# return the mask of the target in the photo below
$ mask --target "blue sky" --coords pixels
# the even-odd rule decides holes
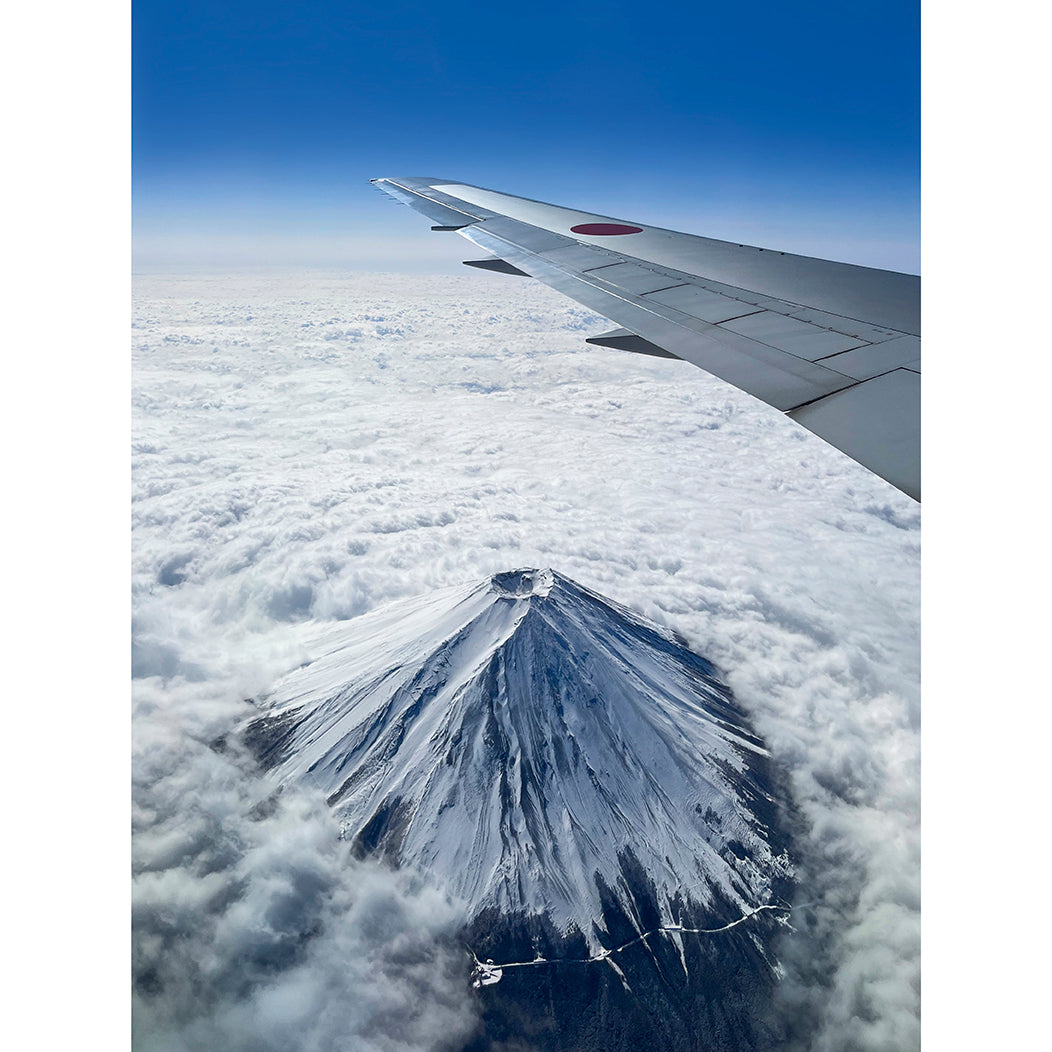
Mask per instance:
[[[898,269],[917,270],[919,255],[919,6],[914,2],[695,4],[541,3],[509,9],[475,3],[303,4],[137,0],[133,9],[133,155],[137,250],[142,260],[340,263],[357,268],[455,270],[460,249],[453,239],[429,238],[419,216],[386,202],[368,186],[376,175],[432,174],[631,219]]]

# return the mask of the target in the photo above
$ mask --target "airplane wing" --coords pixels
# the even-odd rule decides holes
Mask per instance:
[[[418,178],[372,179],[377,187],[433,220],[432,230],[455,231],[490,255],[467,265],[536,278],[614,322],[620,328],[588,339],[588,343],[686,360],[775,407],[915,499],[920,498],[920,277],[715,240],[582,212],[447,180]]]

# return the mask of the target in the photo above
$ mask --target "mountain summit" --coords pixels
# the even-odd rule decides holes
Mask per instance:
[[[281,681],[244,734],[257,756],[280,780],[307,783],[325,795],[357,851],[418,872],[465,903],[464,941],[472,948],[482,1028],[465,1052],[523,1047],[551,1052],[601,1048],[610,1052],[769,1048],[765,1011],[776,982],[773,946],[792,876],[769,757],[714,668],[672,633],[550,569],[521,569],[495,575],[470,588],[450,589],[402,602],[329,629],[314,642],[315,657]]]
[[[662,925],[677,923],[689,899],[713,925],[730,922],[772,899],[775,887],[790,871],[772,829],[764,750],[713,667],[669,632],[550,569],[521,569],[495,575],[474,587],[401,603],[342,625],[321,644],[319,656],[281,682],[247,735],[261,760],[281,778],[308,782],[324,793],[359,850],[424,872],[479,913],[544,915],[559,932],[578,928],[593,951],[602,946],[603,911],[612,897],[629,916],[638,913],[634,883],[644,876]]]

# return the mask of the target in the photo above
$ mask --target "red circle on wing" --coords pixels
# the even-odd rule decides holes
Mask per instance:
[[[602,236],[631,234],[642,232],[642,228],[623,224],[601,223],[587,223],[572,227],[571,232],[579,234]]]

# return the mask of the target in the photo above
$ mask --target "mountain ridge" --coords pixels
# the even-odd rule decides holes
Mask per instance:
[[[281,780],[303,780],[324,792],[357,850],[424,873],[465,902],[471,917],[493,909],[502,914],[546,914],[559,931],[580,930],[593,953],[603,946],[604,897],[610,895],[629,916],[637,910],[621,858],[628,849],[654,886],[660,924],[678,924],[688,899],[700,911],[691,915],[714,928],[773,900],[793,872],[773,816],[774,802],[765,784],[766,753],[713,667],[670,632],[552,570],[519,569],[357,619],[323,641],[320,655],[276,686],[268,710],[251,722],[245,734],[257,755]]]

